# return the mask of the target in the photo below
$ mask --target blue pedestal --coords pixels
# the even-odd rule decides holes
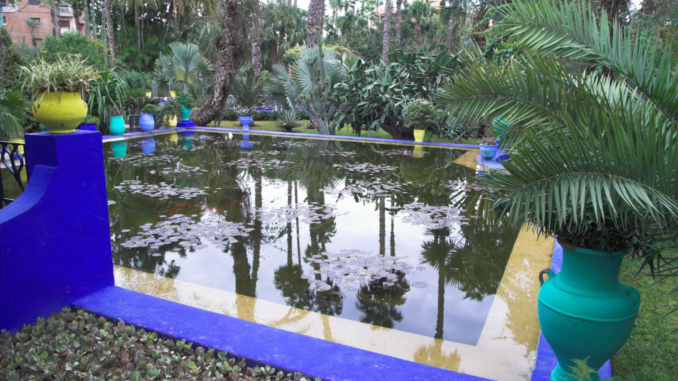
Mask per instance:
[[[0,328],[15,331],[25,324],[33,324],[38,317],[46,317],[70,305],[72,301],[103,288],[114,284],[102,139],[100,132],[77,130],[70,134],[57,135],[48,133],[27,134],[25,149],[29,182],[23,194],[0,212],[0,324]]]
[[[177,125],[177,127],[184,128],[196,127],[195,122],[188,120],[181,120]]]

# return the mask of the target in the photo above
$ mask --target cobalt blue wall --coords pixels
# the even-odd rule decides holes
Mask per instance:
[[[29,183],[24,193],[11,204],[0,211],[0,328],[13,331],[70,305],[72,301],[114,283],[109,227],[102,140],[100,132],[77,131],[71,134],[57,135],[42,133],[26,135],[27,170]]]

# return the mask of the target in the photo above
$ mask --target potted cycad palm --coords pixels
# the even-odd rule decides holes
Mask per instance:
[[[248,108],[239,107],[238,106],[237,111],[239,117],[238,119],[242,126],[243,126],[243,130],[249,130],[249,126],[252,122],[253,121],[252,116],[252,110]]]
[[[552,0],[535,2],[516,0],[500,10],[503,17],[494,28],[524,52],[507,63],[473,62],[438,94],[437,102],[451,112],[461,111],[461,119],[469,120],[500,112],[507,128],[512,160],[503,163],[505,171],[493,171],[488,179],[489,186],[500,192],[494,207],[517,223],[529,225],[542,235],[557,237],[563,248],[562,270],[557,274],[546,268],[539,276],[543,284],[538,296],[538,313],[543,334],[555,353],[559,364],[550,375],[554,381],[574,380],[575,360],[584,361],[596,371],[623,346],[632,331],[641,298],[636,290],[619,283],[620,264],[625,257],[638,256],[644,267],[661,259],[662,250],[678,230],[678,126],[678,108],[674,94],[678,78],[672,71],[670,52],[658,52],[646,41],[624,32],[622,25],[612,25],[587,3],[566,4]],[[603,67],[615,75],[599,77],[590,70],[569,71],[573,60],[592,67]],[[675,274],[676,269],[654,267],[655,274],[660,270]]]
[[[22,72],[26,79],[23,85],[30,88],[34,102],[32,109],[35,119],[47,127],[50,132],[56,134],[73,133],[87,115],[88,108],[84,99],[85,93],[97,80],[99,76],[95,68],[89,65],[77,55],[67,55],[58,58],[56,62],[50,63],[40,59],[26,67],[22,67]]]
[[[159,110],[159,118],[163,123],[166,128],[173,128],[177,127],[177,121],[181,114],[181,104],[177,100],[173,99],[169,99],[164,102]]]
[[[407,104],[403,113],[403,117],[406,127],[412,127],[414,130],[415,142],[423,142],[425,136],[426,130],[432,126],[435,121],[437,113],[435,108],[430,101],[423,99],[417,99]]]

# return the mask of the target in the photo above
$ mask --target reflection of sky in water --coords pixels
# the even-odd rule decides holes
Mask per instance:
[[[326,293],[318,292],[315,300],[300,277],[295,279],[299,296],[313,299],[312,303],[330,303],[329,307],[313,307],[316,312],[331,313],[346,319],[389,326],[404,331],[444,339],[473,345],[478,340],[517,232],[513,230],[496,235],[492,239],[504,241],[498,247],[496,242],[488,242],[499,263],[500,270],[488,275],[476,270],[477,279],[451,280],[449,275],[444,288],[443,306],[439,304],[439,271],[424,263],[422,243],[437,239],[458,241],[464,235],[458,222],[451,224],[449,236],[436,238],[423,226],[404,222],[402,211],[393,218],[390,212],[392,197],[383,196],[384,218],[384,256],[391,256],[393,243],[398,260],[414,267],[409,274],[401,274],[396,285],[408,285],[399,293],[393,288],[375,291],[370,304],[366,295],[360,301],[356,291],[334,289]],[[170,264],[179,269],[174,277],[179,280],[234,292],[237,282],[248,282],[249,287],[242,286],[241,290],[256,294],[251,296],[282,304],[288,304],[274,281],[275,274],[291,260],[293,265],[303,264],[299,276],[313,270],[312,255],[313,238],[310,229],[319,226],[291,221],[292,252],[288,253],[288,237],[285,220],[262,223],[262,238],[258,261],[255,257],[251,235],[246,244],[246,262],[241,256],[236,264],[232,248],[225,252],[205,240],[206,247],[186,253],[171,251],[175,244],[162,246],[159,252],[165,255],[154,264],[148,262],[148,248],[124,248],[114,244],[114,263],[148,272],[164,273]],[[375,255],[380,254],[380,198],[356,199],[349,195],[330,194],[324,195],[324,203],[338,206],[334,235],[327,234],[326,252],[337,253],[346,249],[355,249]],[[132,216],[137,208],[124,200],[111,206],[112,236],[122,234],[121,241],[113,237],[114,242],[125,242],[139,231],[138,226],[161,221],[160,215],[171,216],[172,205],[185,203],[200,208],[205,202],[209,208],[229,210],[233,203],[232,197],[218,198],[217,188],[235,184],[224,184],[223,175],[219,181],[207,181],[201,186],[185,184],[206,190],[208,195],[189,200],[154,200],[159,205],[170,204],[162,209],[152,206],[142,222],[137,223]],[[263,210],[284,207],[288,204],[288,181],[269,177],[265,171],[261,181],[261,203]],[[192,139],[193,149],[188,153],[171,147],[171,140],[158,136],[155,155],[174,155],[194,166],[199,162],[205,169],[214,169],[210,158],[198,160],[191,156],[200,153],[198,135]],[[355,151],[358,155],[322,155],[326,165],[332,166],[332,160],[341,160],[341,166],[348,167],[352,163],[364,163],[371,149],[363,144],[341,142],[344,151]],[[148,183],[171,182],[167,175],[155,178],[148,174],[153,168],[162,169],[166,163],[138,167],[109,160],[107,172],[112,173],[112,168],[127,167],[132,179],[141,176]],[[398,168],[399,160],[429,160],[429,164],[439,155],[455,155],[456,151],[430,149],[426,159],[388,155],[378,163]],[[473,171],[452,165],[437,172],[441,182],[473,176]],[[249,209],[255,210],[256,177],[249,173],[238,183],[245,191]],[[468,246],[463,260],[448,263],[447,271],[453,274],[476,255]],[[495,286],[474,300],[463,290],[466,284],[473,283],[473,289],[483,288],[484,282]],[[197,214],[202,222],[216,218],[211,211],[194,208],[183,215]],[[301,182],[297,184],[298,203],[308,205],[307,192]],[[109,179],[109,199],[116,200],[112,187],[130,179]],[[125,200],[134,197],[138,206],[149,202],[150,197],[142,195],[126,195]],[[251,140],[259,140],[252,150],[259,150],[272,138],[251,136]],[[131,140],[127,160],[136,164],[135,141]],[[286,146],[274,145],[267,150],[280,150],[277,159],[285,158]],[[236,146],[218,147],[231,152],[230,161],[239,153]],[[339,169],[338,189],[345,188],[344,171]],[[371,146],[383,150],[404,150],[398,146]],[[414,188],[409,186],[408,192],[417,194],[428,187]],[[398,181],[398,169],[388,174],[392,181]],[[416,282],[425,282],[425,288],[411,286]],[[383,300],[391,301],[393,307],[387,308]],[[409,201],[422,201],[423,195]],[[326,149],[337,150],[332,143]],[[224,135],[208,135],[222,139]],[[131,233],[120,233],[131,228]],[[478,258],[481,263],[489,258]],[[373,176],[384,177],[381,172]],[[480,235],[475,241],[483,241]],[[415,269],[423,265],[425,270]],[[248,227],[254,226],[250,219]]]

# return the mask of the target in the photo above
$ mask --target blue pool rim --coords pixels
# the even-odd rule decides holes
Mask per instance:
[[[148,135],[152,135],[184,131],[187,129],[206,132],[213,131],[217,132],[246,133],[257,135],[282,136],[288,137],[307,138],[335,140],[349,140],[359,142],[374,142],[396,144],[431,146],[472,149],[479,149],[479,145],[449,143],[441,142],[428,142],[416,143],[411,140],[405,140],[345,135],[325,135],[305,133],[294,133],[278,131],[250,130],[246,132],[243,129],[219,127],[199,127],[183,128],[179,127],[170,129],[157,129],[149,133],[139,132],[128,132],[121,135],[106,135],[102,137],[104,141],[117,139],[121,139]]]

